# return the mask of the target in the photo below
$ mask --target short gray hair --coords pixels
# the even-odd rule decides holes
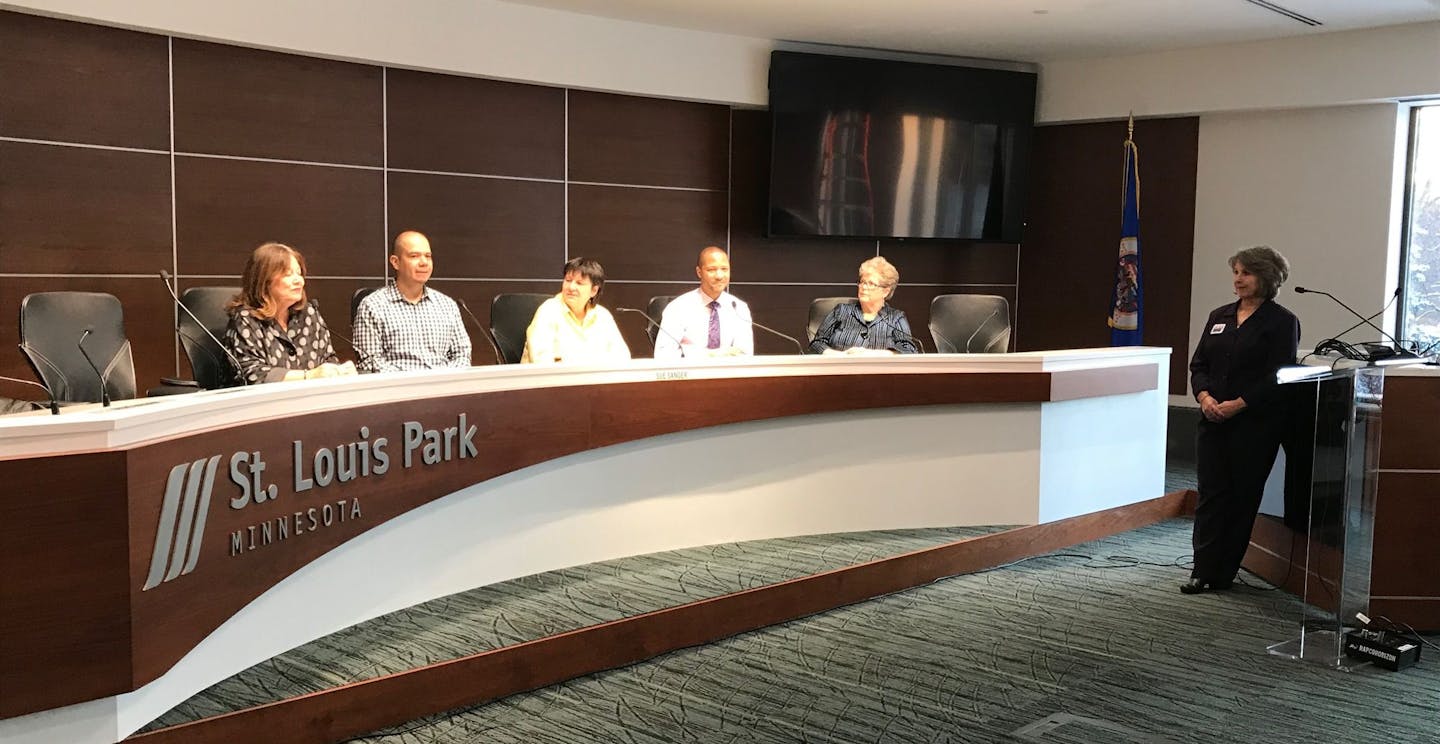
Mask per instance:
[[[882,283],[889,290],[885,298],[892,296],[899,281],[899,271],[882,256],[877,256],[863,262],[859,267],[858,274],[862,278],[867,271],[878,275]]]
[[[1283,255],[1268,246],[1261,245],[1240,250],[1227,260],[1232,271],[1238,263],[1260,280],[1262,294],[1268,299],[1275,299],[1280,288],[1288,278],[1290,269],[1289,263]]]

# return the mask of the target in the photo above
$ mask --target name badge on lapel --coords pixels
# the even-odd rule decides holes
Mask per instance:
[[[1225,328],[1226,324],[1222,323],[1217,323],[1211,326],[1210,335],[1217,335],[1223,333]]]

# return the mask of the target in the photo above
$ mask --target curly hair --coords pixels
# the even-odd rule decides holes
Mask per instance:
[[[1289,263],[1285,257],[1270,247],[1261,245],[1240,250],[1227,260],[1232,271],[1238,263],[1260,280],[1260,291],[1267,300],[1275,298],[1280,288],[1288,278],[1290,269]]]

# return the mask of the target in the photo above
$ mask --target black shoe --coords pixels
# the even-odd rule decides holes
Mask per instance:
[[[1230,589],[1232,585],[1232,581],[1208,581],[1203,579],[1192,577],[1185,583],[1180,586],[1180,591],[1185,594],[1197,594],[1206,591],[1217,591]]]

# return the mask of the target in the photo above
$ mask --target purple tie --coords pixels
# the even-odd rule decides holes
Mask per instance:
[[[718,349],[720,346],[720,326],[718,312],[719,305],[718,300],[709,303],[710,312],[708,330],[707,349]]]

